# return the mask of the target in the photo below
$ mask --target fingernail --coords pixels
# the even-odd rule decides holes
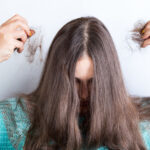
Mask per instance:
[[[144,28],[141,32],[141,34],[144,34],[145,32]]]
[[[34,33],[35,35],[35,31],[31,29],[30,30],[29,37],[31,37]]]

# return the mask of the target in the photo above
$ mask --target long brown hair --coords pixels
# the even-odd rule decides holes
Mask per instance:
[[[124,84],[117,54],[114,44],[108,30],[101,21],[94,17],[82,17],[71,21],[65,25],[59,30],[51,44],[41,79],[38,88],[33,92],[27,96],[28,101],[33,105],[31,114],[30,115],[31,124],[27,134],[25,145],[25,150],[55,149],[72,150],[78,150],[82,148],[91,149],[97,148],[101,146],[105,146],[112,150],[146,150],[141,137],[138,126],[139,120],[139,116],[135,106],[133,104],[127,94]],[[79,126],[79,110],[80,102],[75,82],[75,69],[76,63],[85,51],[92,59],[94,66],[94,75],[91,89],[90,108],[90,112],[86,136],[82,136]]]

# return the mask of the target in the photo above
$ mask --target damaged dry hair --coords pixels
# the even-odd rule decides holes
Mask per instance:
[[[32,105],[32,111],[29,111],[30,121],[31,122],[30,127],[27,133],[24,149],[27,150],[80,150],[81,148],[90,149],[96,149],[101,146],[105,146],[112,150],[146,150],[139,129],[139,115],[135,106],[127,94],[123,80],[120,66],[116,49],[110,33],[102,22],[98,19],[94,17],[80,17],[82,18],[75,19],[69,22],[62,27],[55,36],[49,49],[42,76],[38,87],[35,91],[28,95],[26,95],[26,99],[30,106]],[[86,52],[92,60],[94,65],[94,74],[91,87],[89,113],[89,123],[86,134],[82,136],[82,132],[79,126],[79,114],[80,102],[75,81],[75,69],[77,61],[81,58],[84,52]]]
[[[142,30],[144,29],[146,23],[144,21],[140,20],[136,22],[133,29],[130,31],[131,40],[135,43],[133,44],[136,44],[136,46],[139,50],[141,48],[144,41],[145,40],[141,38],[142,34]]]
[[[142,30],[144,29],[145,23],[141,21],[138,21],[135,25],[133,30],[131,31],[132,33],[132,40],[136,42],[141,46],[144,41],[141,37],[142,35]]]
[[[43,44],[42,46],[43,42],[43,37],[42,32],[40,27],[32,27],[33,30],[34,28],[35,34],[33,36],[28,39],[25,45],[25,47],[27,50],[25,56],[26,54],[25,58],[26,57],[28,62],[31,63],[34,61],[36,53],[39,51],[39,58],[40,62],[43,62],[43,49],[42,51],[43,47],[42,49]]]

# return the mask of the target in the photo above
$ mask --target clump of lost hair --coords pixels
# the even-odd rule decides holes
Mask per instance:
[[[140,20],[138,21],[134,24],[134,26],[132,30],[131,30],[129,34],[130,34],[130,37],[128,39],[128,44],[131,50],[132,49],[133,50],[142,48],[142,45],[144,41],[144,39],[142,39],[142,31],[144,28],[146,23],[145,22],[145,21]]]
[[[39,58],[41,63],[43,60],[42,52],[43,50],[42,51],[43,47],[42,49],[43,43],[43,36],[41,30],[41,28],[39,27],[32,27],[33,30],[34,28],[35,34],[27,40],[25,47],[27,50],[25,56],[26,57],[28,62],[31,63],[34,61],[36,53],[39,51]]]

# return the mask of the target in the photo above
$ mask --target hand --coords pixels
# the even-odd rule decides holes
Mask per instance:
[[[0,62],[4,61],[9,59],[14,51],[15,48],[17,48],[17,50],[20,54],[23,51],[24,47],[24,45],[28,37],[32,36],[32,33],[30,29],[26,20],[22,17],[18,15],[15,15],[0,26]]]
[[[149,45],[150,45],[150,21],[148,21],[144,27],[141,32],[142,36],[142,38],[144,41],[142,45],[143,49],[144,48]]]

